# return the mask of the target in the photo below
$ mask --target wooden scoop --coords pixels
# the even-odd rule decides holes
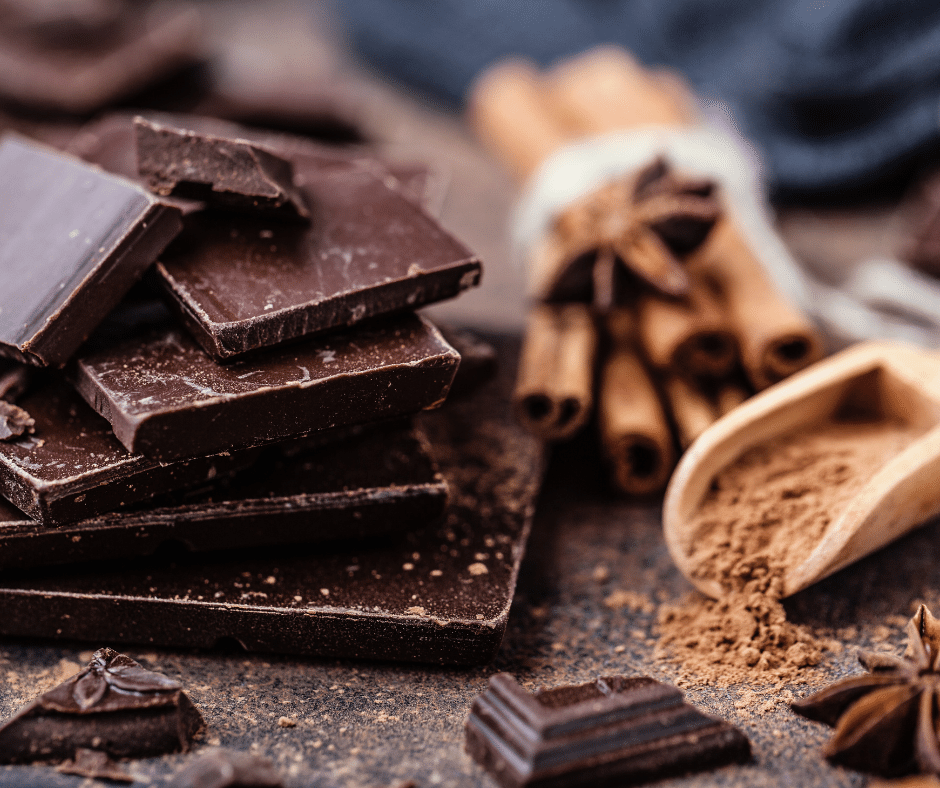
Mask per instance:
[[[757,395],[715,422],[688,448],[669,484],[664,505],[664,528],[667,545],[677,566],[702,592],[717,598],[723,594],[717,581],[694,576],[689,554],[694,536],[690,525],[717,474],[750,449],[797,430],[806,429],[851,411],[900,422],[914,434],[914,440],[888,460],[848,504],[832,512],[833,518],[816,547],[783,574],[783,596],[789,596],[883,546],[940,513],[940,353],[898,343],[864,342],[814,365]]]

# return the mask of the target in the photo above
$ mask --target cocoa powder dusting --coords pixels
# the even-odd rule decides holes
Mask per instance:
[[[805,628],[788,621],[781,600],[783,574],[805,559],[848,504],[880,468],[918,435],[912,427],[898,421],[880,419],[871,421],[830,421],[780,437],[750,450],[718,474],[692,523],[689,549],[695,576],[716,580],[726,589],[726,595],[717,601],[697,594],[678,606],[664,606],[659,617],[660,635],[657,657],[680,665],[684,682],[725,686],[756,679],[798,681],[804,668],[820,663],[826,645]]]

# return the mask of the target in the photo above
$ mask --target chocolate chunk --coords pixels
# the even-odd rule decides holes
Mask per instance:
[[[163,204],[137,186],[70,157],[8,135],[0,143],[0,354],[38,365],[63,365],[181,228],[179,211]]]
[[[750,745],[744,734],[727,722],[703,714],[684,701],[680,690],[646,677],[602,677],[593,682],[527,693],[510,675],[503,673],[491,677],[488,688],[474,702],[466,726],[466,750],[505,788],[538,785],[617,785],[635,783],[750,760]]]
[[[34,419],[23,409],[6,401],[0,400],[0,441],[6,441],[17,438],[27,433],[33,433],[35,424]]]
[[[99,779],[117,782],[134,782],[135,778],[126,772],[106,753],[101,751],[83,748],[78,748],[75,753],[74,758],[66,761],[56,767],[56,771],[65,774],[72,774],[94,779]]]
[[[154,269],[191,333],[210,354],[220,360],[331,328],[348,326],[374,316],[410,309],[453,296],[479,282],[481,263],[410,200],[365,169],[320,161],[314,166],[310,157],[294,156],[296,181],[314,212],[311,226],[276,223],[269,219],[198,214],[188,217],[187,229]]]
[[[164,463],[129,453],[115,437],[107,421],[92,410],[70,385],[58,379],[51,379],[33,387],[20,401],[31,415],[36,427],[34,436],[0,442],[0,492],[29,516],[46,524],[55,524],[92,517],[167,491],[194,486],[250,465],[256,458],[256,451],[228,453],[185,461]],[[2,406],[0,401],[0,429],[2,425]]]
[[[175,774],[169,784],[169,788],[278,788],[284,784],[270,759],[248,753],[223,749],[213,749],[196,757],[181,770]]]
[[[226,366],[217,365],[183,332],[172,328],[92,352],[78,359],[75,371],[77,387],[86,400],[111,422],[114,433],[129,451],[162,460],[198,456],[268,443],[328,428],[361,423],[413,413],[439,405],[446,396],[460,359],[429,322],[411,314],[391,321],[310,340]]]
[[[78,748],[96,749],[114,757],[138,757],[188,749],[194,736],[203,725],[202,717],[184,693],[180,683],[161,674],[144,669],[139,663],[108,648],[97,650],[86,668],[63,683],[36,698],[0,726],[0,762],[11,763],[69,758]]]
[[[147,9],[135,10],[122,16],[118,29],[103,38],[71,38],[61,45],[44,45],[14,29],[0,36],[0,100],[30,109],[78,114],[89,114],[161,80],[198,61],[202,42],[202,16],[194,6],[169,6],[162,4]]]
[[[293,185],[293,167],[290,162],[261,147],[243,139],[225,138],[157,123],[138,117],[134,120],[136,131],[138,168],[141,175],[146,177],[150,190],[163,196],[176,195],[230,208],[255,210],[308,220],[310,216],[304,198]]]
[[[50,529],[26,518],[0,498],[0,568],[22,568],[90,561],[111,561],[147,555],[175,545],[195,552],[283,544],[372,539],[391,533],[424,527],[439,520],[447,499],[447,486],[430,457],[424,437],[409,424],[379,424],[318,447],[303,447],[307,441],[272,448],[252,467],[199,488],[165,495],[152,503]]]
[[[453,494],[442,524],[419,526],[397,539],[369,539],[324,550],[315,546],[261,554],[257,549],[245,554],[187,556],[130,566],[62,567],[42,572],[0,573],[0,635],[143,642],[158,646],[209,648],[216,644],[237,642],[252,651],[464,665],[479,664],[493,659],[505,631],[543,468],[544,446],[515,424],[509,402],[518,344],[501,341],[501,375],[471,397],[446,403],[442,409],[419,416],[434,456]]]

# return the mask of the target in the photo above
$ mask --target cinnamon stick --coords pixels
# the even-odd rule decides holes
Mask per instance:
[[[680,376],[689,379],[702,377],[716,379],[728,376],[737,363],[738,351],[737,338],[730,328],[720,305],[707,283],[700,277],[693,278],[688,297],[681,299],[663,299],[650,294],[639,298],[637,310],[640,343],[653,367],[669,376]]]
[[[545,439],[554,441],[572,437],[587,421],[593,408],[593,379],[598,340],[594,319],[588,307],[582,304],[543,304],[533,307],[528,316],[514,398],[517,417],[526,428]]]
[[[556,65],[547,76],[547,102],[561,122],[582,136],[600,134],[650,124],[682,124],[694,121],[695,111],[691,91],[683,85],[680,77],[670,73],[648,71],[620,47],[602,46]]]
[[[468,118],[472,127],[481,140],[523,180],[530,175],[555,151],[570,141],[572,135],[547,107],[540,74],[534,64],[524,60],[516,59],[500,63],[484,72],[471,88],[468,98]]]
[[[687,378],[673,376],[666,379],[664,386],[666,396],[675,424],[680,446],[685,449],[720,416],[716,405],[701,388]]]
[[[742,361],[748,379],[758,391],[789,376],[822,357],[823,349],[821,338],[808,319],[782,296],[771,281],[731,217],[720,219],[708,241],[696,254],[695,266],[709,273],[720,289],[722,301],[739,341]]]
[[[614,484],[623,492],[632,495],[645,495],[659,492],[665,487],[675,462],[673,438],[658,393],[634,346],[633,318],[626,310],[616,310],[607,317],[606,325],[610,340],[610,349],[601,369],[598,398],[598,423],[604,455],[611,467]]]

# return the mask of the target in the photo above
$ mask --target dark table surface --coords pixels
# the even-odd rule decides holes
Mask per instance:
[[[122,649],[150,667],[180,680],[209,726],[199,745],[219,745],[266,754],[283,770],[288,786],[390,786],[412,778],[418,786],[494,784],[463,752],[463,723],[471,703],[493,673],[508,670],[528,688],[582,682],[604,673],[645,674],[670,682],[678,678],[676,668],[655,660],[656,616],[661,603],[679,601],[692,588],[674,567],[663,542],[659,502],[636,503],[616,498],[604,487],[590,437],[555,450],[547,473],[504,642],[493,664],[471,669],[295,658],[228,652],[195,652],[127,647]],[[430,161],[449,183],[440,219],[485,260],[486,272],[481,289],[429,311],[453,323],[517,333],[525,310],[524,273],[511,263],[505,231],[514,193],[512,180],[475,143],[458,118],[407,95],[349,62],[323,17],[308,27],[302,7],[286,4],[227,3],[218,12],[218,37],[250,37],[272,57],[290,48],[291,66],[342,81],[357,93],[372,135],[396,158]],[[790,618],[844,644],[843,650],[829,653],[817,676],[836,677],[858,671],[855,647],[900,648],[903,624],[922,600],[940,607],[940,566],[935,558],[940,526],[934,523],[787,601]],[[740,726],[753,741],[753,763],[669,781],[668,785],[863,785],[863,775],[829,767],[818,754],[829,729],[794,716],[786,701],[807,691],[799,684],[776,689],[755,675],[753,684],[723,688],[688,688],[689,701]],[[898,237],[898,224],[890,209],[791,211],[783,225],[796,251],[812,254],[816,265],[848,265],[860,254],[890,252]],[[0,640],[0,719],[78,670],[99,643],[6,640]],[[58,775],[49,767],[0,767],[0,786],[83,784],[82,778]],[[161,785],[188,756],[172,755],[127,764],[142,784]],[[604,602],[618,589],[630,603],[616,609]],[[297,721],[295,727],[280,727],[281,716]]]

